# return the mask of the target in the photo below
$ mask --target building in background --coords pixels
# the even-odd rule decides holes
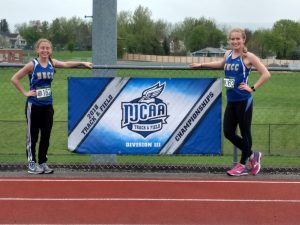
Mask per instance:
[[[223,57],[226,51],[226,49],[220,48],[216,48],[209,47],[202,49],[191,53],[191,56],[198,57]]]
[[[17,49],[23,49],[27,44],[26,40],[22,38],[20,34],[16,33],[9,33],[11,34],[7,34],[6,37],[9,43],[10,47],[10,48]]]
[[[23,61],[23,55],[24,57],[23,50],[21,49],[0,49],[0,63],[22,63]]]

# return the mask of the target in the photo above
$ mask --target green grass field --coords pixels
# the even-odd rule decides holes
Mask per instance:
[[[299,89],[300,83],[300,73],[296,72],[272,72],[272,76],[266,84],[254,94],[253,139],[253,148],[262,150],[266,156],[264,161],[265,165],[276,166],[300,166],[300,93]],[[0,163],[25,163],[25,117],[24,112],[25,98],[14,88],[10,82],[11,76],[16,72],[18,68],[4,68],[0,67],[0,88],[1,92],[0,105],[1,109],[0,118]],[[71,153],[67,150],[67,78],[70,76],[90,76],[92,71],[85,69],[58,69],[53,84],[53,88],[55,115],[55,120],[51,140],[51,145],[49,151],[49,162],[56,163],[89,163],[92,157],[88,156],[84,156]],[[225,140],[223,142],[223,156],[117,156],[118,163],[169,164],[201,164],[228,165],[232,160],[232,145]],[[120,69],[117,76],[152,77],[223,77],[223,71],[178,70],[124,70]],[[61,53],[61,57],[57,54],[56,58],[63,60],[76,57],[72,54]],[[253,72],[250,77],[250,83],[252,83],[258,78],[258,74]],[[90,57],[90,53],[84,52],[85,56],[77,56],[77,58]],[[28,87],[28,80],[26,78],[22,80],[24,86]],[[225,96],[223,93],[223,111],[226,101]]]
[[[74,52],[66,51],[55,51],[52,56],[53,58],[64,61],[71,60],[90,61],[91,61],[92,57],[92,52],[90,51],[72,51]],[[34,51],[28,50],[24,52],[25,57],[28,61],[35,57],[36,57],[36,55]]]

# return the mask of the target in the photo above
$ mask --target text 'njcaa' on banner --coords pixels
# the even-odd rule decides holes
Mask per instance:
[[[78,153],[97,154],[221,154],[221,121],[222,99],[222,82],[220,78],[140,78],[116,77],[112,78],[102,77],[92,77],[88,78],[70,77],[68,81],[68,150]]]

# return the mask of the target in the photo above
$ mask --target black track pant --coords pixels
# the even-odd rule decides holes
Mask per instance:
[[[40,135],[39,147],[38,152],[38,163],[41,164],[47,162],[47,155],[49,144],[51,131],[53,124],[53,119],[54,111],[52,105],[40,106],[34,105],[30,103],[27,103],[25,113],[26,113],[27,125],[26,149],[28,162],[37,162],[36,157],[36,145],[38,141]]]
[[[252,152],[251,147],[252,149],[252,142],[251,127],[253,107],[253,99],[252,97],[249,99],[244,101],[238,102],[228,102],[225,111],[223,124],[224,136],[232,143],[238,148],[242,151],[240,163],[245,165],[248,158],[251,156]],[[239,126],[241,136],[236,134],[237,126]]]

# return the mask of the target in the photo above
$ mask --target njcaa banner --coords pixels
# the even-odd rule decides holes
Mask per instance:
[[[221,79],[213,78],[125,78],[119,77],[109,78],[99,77],[87,78],[69,77],[68,82],[68,150],[79,153],[100,154],[221,154],[221,111],[222,99],[221,95],[222,85]]]

